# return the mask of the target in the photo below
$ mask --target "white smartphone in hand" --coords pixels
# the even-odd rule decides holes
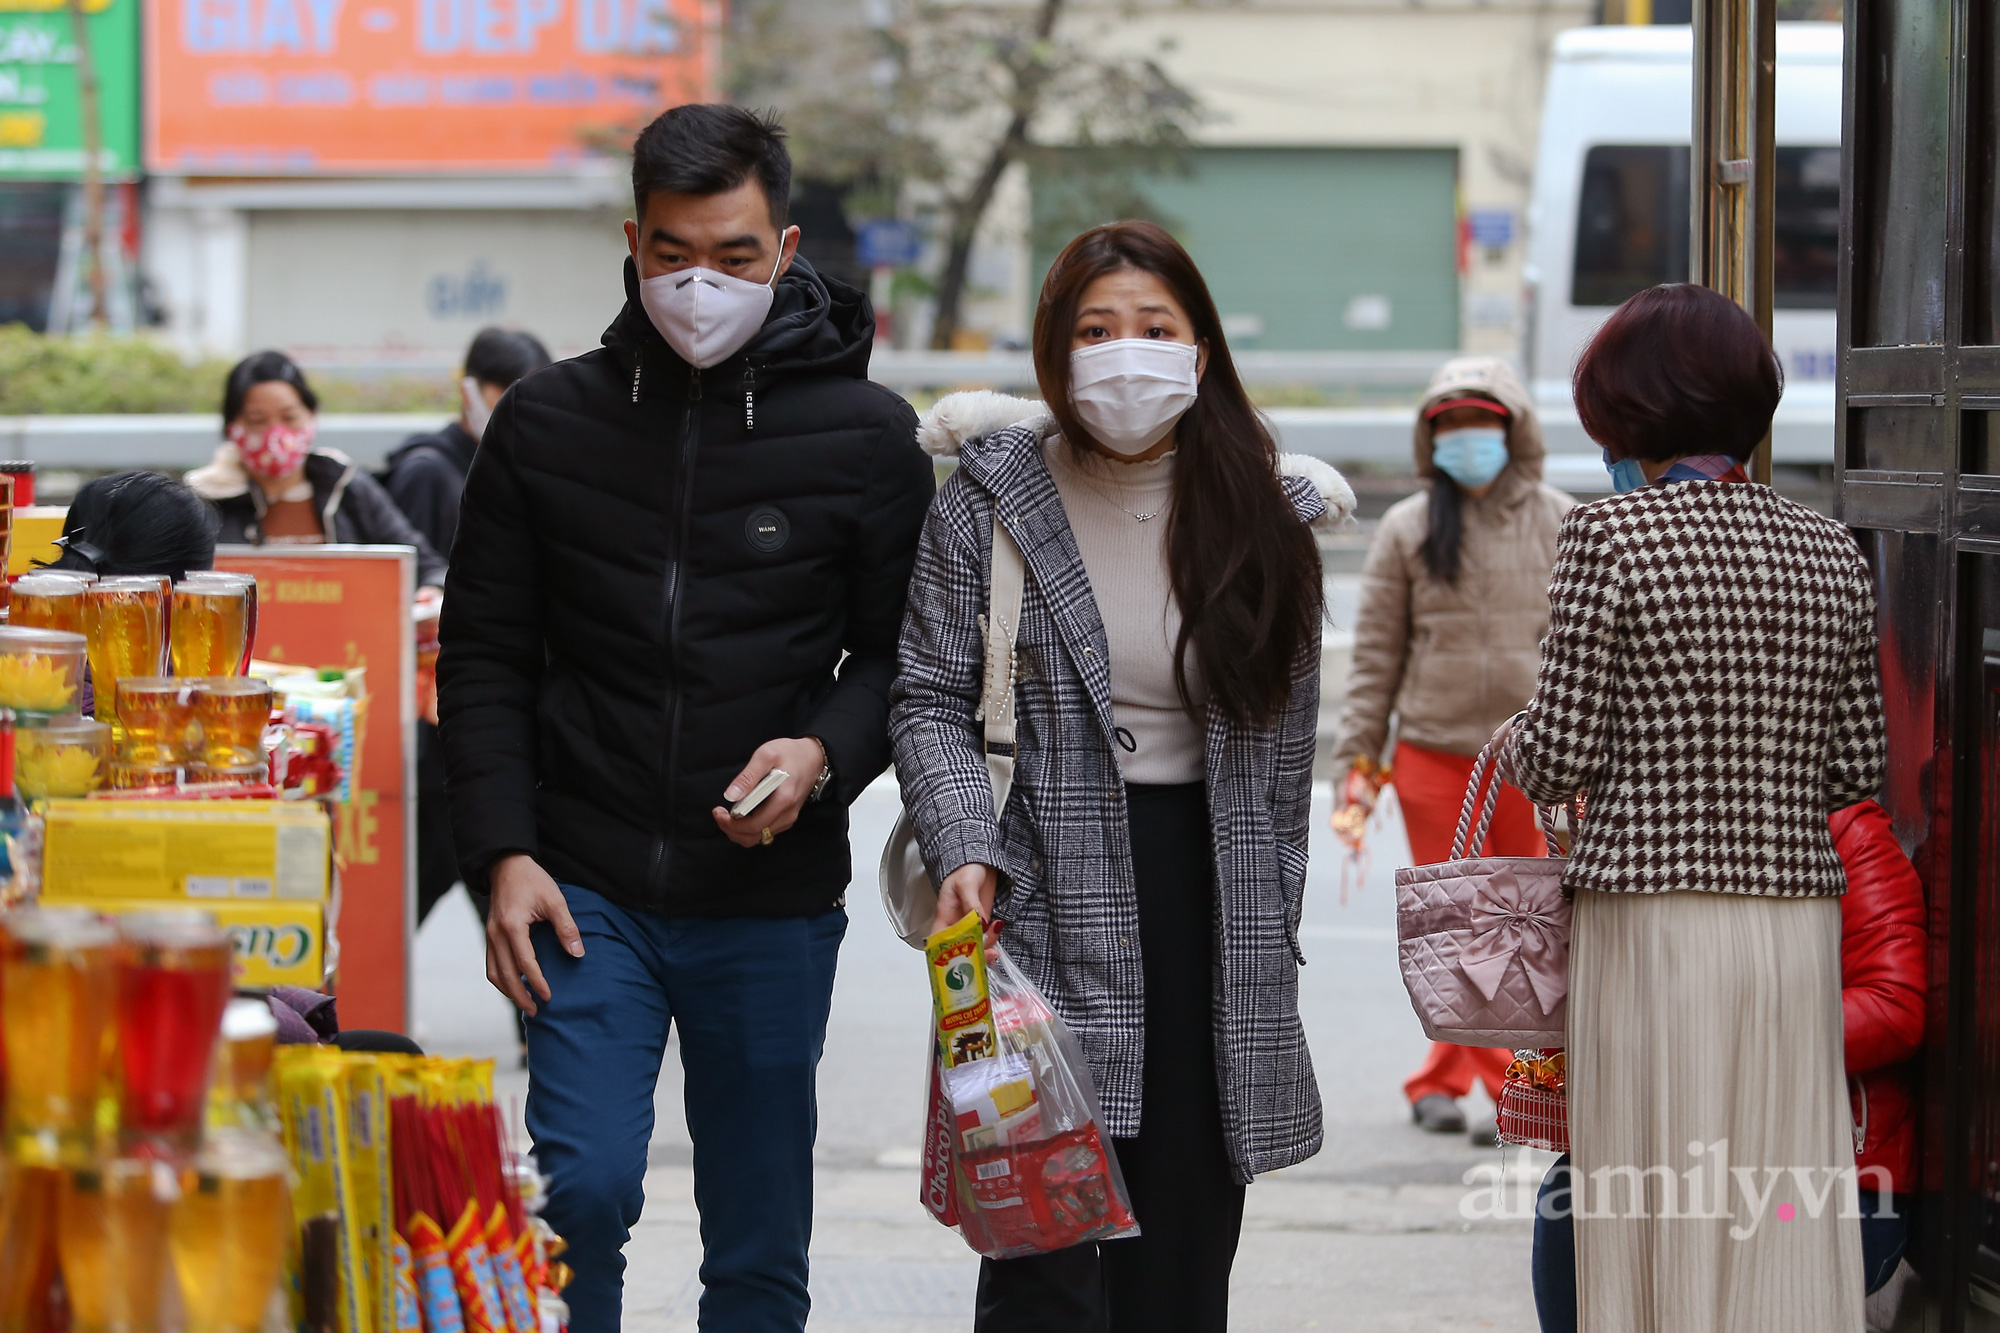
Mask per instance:
[[[764,776],[749,793],[730,807],[730,813],[733,818],[741,819],[750,814],[789,778],[789,774],[781,769],[773,769]]]

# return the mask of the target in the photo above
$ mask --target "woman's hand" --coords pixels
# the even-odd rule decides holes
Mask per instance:
[[[940,887],[932,933],[943,930],[959,921],[969,912],[976,912],[986,924],[986,943],[991,945],[997,937],[998,925],[993,920],[993,906],[998,885],[998,872],[994,867],[980,863],[968,863],[951,872]]]

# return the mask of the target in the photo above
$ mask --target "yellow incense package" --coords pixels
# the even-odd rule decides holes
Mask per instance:
[[[393,1328],[395,1315],[395,1272],[392,1253],[393,1195],[386,1084],[380,1056],[354,1054],[344,1056],[344,1080],[347,1099],[346,1143],[357,1228],[361,1242],[362,1271],[371,1308],[371,1324],[376,1331]]]
[[[968,913],[963,919],[926,939],[925,948],[943,1065],[950,1067],[997,1054],[997,1050],[983,942],[983,925],[977,913]]]
[[[286,1143],[298,1180],[294,1193],[294,1213],[305,1239],[301,1297],[308,1313],[326,1299],[334,1305],[338,1333],[373,1333],[372,1312],[361,1257],[363,1252],[353,1189],[353,1166],[348,1153],[346,1058],[338,1051],[311,1047],[286,1047],[277,1052],[277,1072]],[[314,1237],[332,1231],[333,1271],[325,1275],[315,1260]],[[332,1291],[315,1290],[323,1282],[330,1282]]]

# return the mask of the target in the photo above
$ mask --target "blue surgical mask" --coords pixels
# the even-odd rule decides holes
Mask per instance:
[[[1504,429],[1496,427],[1469,427],[1438,432],[1433,439],[1433,463],[1462,487],[1476,490],[1492,483],[1505,467],[1509,459]]]
[[[1642,488],[1648,484],[1645,474],[1637,460],[1630,458],[1613,461],[1607,450],[1601,450],[1604,464],[1609,474],[1614,492],[1618,494],[1625,494]]]

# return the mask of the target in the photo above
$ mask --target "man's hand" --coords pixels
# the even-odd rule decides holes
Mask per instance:
[[[730,782],[723,795],[730,804],[744,798],[772,769],[783,769],[790,777],[749,814],[739,820],[732,817],[726,806],[718,805],[711,811],[718,826],[730,840],[745,848],[759,845],[767,828],[774,837],[793,827],[827,760],[819,741],[809,738],[770,740],[755,751],[746,767]]]
[[[530,939],[530,926],[537,921],[549,921],[562,947],[575,958],[584,957],[583,943],[558,885],[529,855],[513,854],[496,861],[490,873],[491,903],[487,924],[487,975],[490,982],[530,1017],[538,1012],[531,990],[545,1003],[552,994],[536,959]]]
[[[968,863],[951,872],[940,887],[932,933],[943,930],[961,920],[967,913],[976,911],[987,925],[986,943],[991,945],[998,936],[993,919],[993,907],[998,884],[998,872],[994,867],[980,863]]]

